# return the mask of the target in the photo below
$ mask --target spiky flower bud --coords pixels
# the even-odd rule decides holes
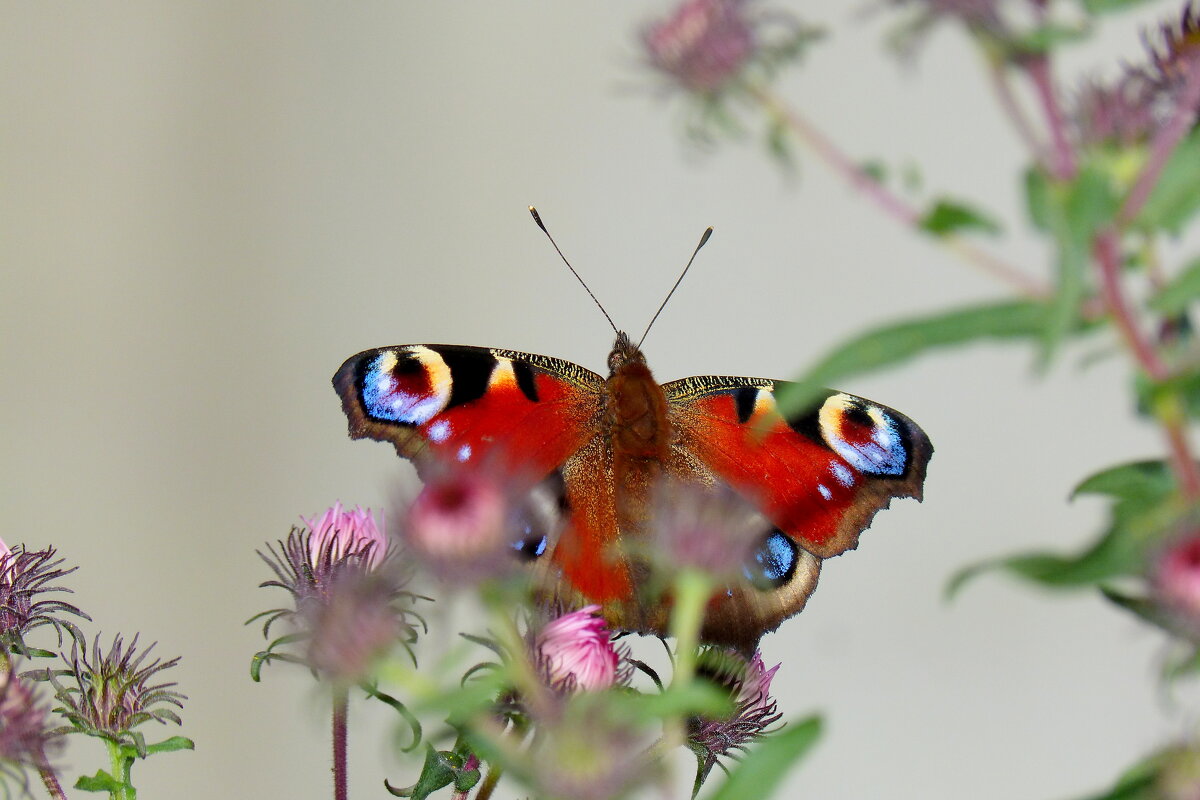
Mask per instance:
[[[47,707],[38,700],[34,687],[27,681],[19,676],[15,663],[8,671],[0,672],[0,772],[24,783],[23,768],[31,766],[37,768],[46,766],[48,759],[48,751],[57,748],[61,740],[47,729]]]
[[[756,651],[749,663],[732,651],[709,651],[710,667],[705,671],[713,681],[729,690],[735,708],[728,717],[719,719],[694,717],[688,723],[688,743],[698,761],[697,788],[701,785],[714,765],[722,758],[735,754],[768,732],[769,727],[781,718],[776,702],[770,695],[771,682],[780,665],[766,669],[760,653]]]
[[[716,92],[738,75],[754,53],[756,45],[755,33],[746,15],[747,0],[688,0],[676,8],[671,16],[648,27],[643,34],[643,40],[651,65],[671,77],[687,90],[708,93]]]
[[[151,683],[164,671],[177,665],[180,658],[148,660],[154,644],[139,652],[137,635],[127,646],[118,634],[106,652],[101,650],[99,635],[93,642],[91,650],[74,645],[70,657],[63,656],[69,667],[65,674],[47,670],[43,675],[53,684],[61,708],[56,710],[70,721],[75,731],[85,733],[144,751],[145,743],[137,728],[148,721],[182,723],[174,709],[182,707],[186,696],[174,689],[175,682]]]
[[[0,645],[19,648],[24,647],[24,638],[29,631],[38,627],[48,625],[54,628],[61,644],[64,631],[78,642],[82,641],[82,634],[73,622],[60,616],[67,614],[90,620],[88,616],[77,607],[58,599],[47,599],[39,596],[53,592],[71,593],[70,589],[52,583],[75,571],[77,567],[61,569],[64,559],[55,559],[55,550],[51,547],[29,553],[22,544],[11,550],[0,541]]]

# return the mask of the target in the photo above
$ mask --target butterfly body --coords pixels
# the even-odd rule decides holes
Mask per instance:
[[[487,464],[555,494],[562,519],[535,564],[544,595],[569,607],[596,602],[615,629],[664,634],[668,610],[660,598],[646,595],[650,570],[644,554],[661,509],[664,484],[726,493],[749,509],[750,560],[743,576],[710,601],[701,637],[707,641],[751,650],[762,634],[802,609],[816,582],[821,560],[856,546],[858,535],[893,497],[919,496],[932,447],[920,428],[898,412],[851,395],[832,392],[813,408],[786,420],[774,406],[775,380],[704,375],[659,385],[640,351],[622,332],[609,355],[607,378],[560,359],[499,349],[442,345],[407,345],[367,350],[348,359],[333,378],[354,437],[389,441],[421,471],[435,464]]]

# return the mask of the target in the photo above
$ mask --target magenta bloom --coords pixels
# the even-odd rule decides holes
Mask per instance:
[[[1191,629],[1200,631],[1200,535],[1192,534],[1173,543],[1162,553],[1154,570],[1152,581],[1158,599],[1169,610],[1179,615],[1180,619]]]
[[[607,689],[618,682],[622,657],[614,646],[604,620],[599,616],[600,606],[590,605],[579,610],[565,614],[548,623],[537,634],[534,641],[535,658],[548,684],[587,691]]]
[[[746,0],[688,0],[676,8],[672,16],[649,27],[643,34],[643,41],[652,65],[672,77],[687,89],[707,93],[715,92],[739,73],[754,53],[756,45],[754,32],[745,15]]]
[[[377,567],[387,553],[387,542],[382,518],[377,522],[371,510],[355,506],[353,510],[344,509],[339,500],[320,517],[301,518],[312,532],[308,540],[310,561],[315,569],[325,553],[329,562],[338,562],[350,555],[359,554],[369,568]]]

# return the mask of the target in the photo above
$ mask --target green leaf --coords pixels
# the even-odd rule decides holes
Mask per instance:
[[[389,694],[379,691],[375,686],[363,685],[363,690],[369,695],[391,707],[401,716],[411,731],[411,742],[406,745],[402,745],[398,748],[403,752],[410,752],[418,746],[422,739],[422,726],[417,717],[400,701]]]
[[[782,385],[777,397],[782,412],[787,415],[808,407],[822,394],[821,386],[832,385],[849,376],[898,365],[927,351],[987,339],[1008,339],[1037,336],[1045,326],[1046,306],[1030,301],[1005,301],[997,303],[974,306],[883,326],[860,335],[835,348],[795,383]]]
[[[1178,518],[1181,510],[1175,494],[1175,483],[1168,467],[1162,462],[1137,462],[1108,469],[1089,477],[1078,486],[1072,496],[1095,494],[1109,497],[1112,501],[1109,526],[1097,541],[1077,554],[1066,555],[1038,552],[1000,558],[969,566],[951,577],[944,592],[951,599],[967,582],[983,572],[1000,570],[1048,588],[1072,588],[1087,587],[1121,576],[1141,573],[1151,549]]]
[[[1160,773],[1165,763],[1171,755],[1171,751],[1161,751],[1153,754],[1132,766],[1123,773],[1109,790],[1099,795],[1090,795],[1080,800],[1162,800],[1156,784]]]
[[[437,751],[429,747],[422,767],[422,771],[417,781],[413,786],[403,789],[393,789],[389,786],[387,791],[396,796],[409,797],[413,800],[424,800],[434,793],[454,782],[464,760],[460,755],[447,751]]]
[[[1002,229],[992,218],[964,203],[940,197],[925,214],[919,223],[920,228],[936,236],[942,236],[967,230],[974,230],[992,234],[998,234]]]
[[[1047,225],[1057,244],[1056,275],[1056,290],[1042,338],[1041,365],[1046,366],[1066,335],[1079,324],[1093,237],[1098,230],[1113,219],[1120,205],[1107,171],[1085,164],[1073,182],[1049,185],[1045,208]]]
[[[1161,229],[1173,234],[1179,234],[1188,220],[1200,207],[1200,128],[1194,128],[1178,145],[1163,169],[1157,182],[1145,204],[1135,219],[1135,224],[1146,229]]]
[[[1010,51],[1025,56],[1048,53],[1058,46],[1081,41],[1087,39],[1091,33],[1091,26],[1087,24],[1069,25],[1051,22],[1039,26],[1027,32],[1007,40],[1003,43]]]
[[[1145,4],[1148,0],[1082,0],[1083,7],[1087,12],[1095,14],[1123,11],[1132,8],[1136,6]]]
[[[1108,601],[1150,624],[1173,633],[1177,632],[1177,628],[1171,615],[1165,612],[1161,605],[1148,597],[1130,595],[1109,587],[1101,586],[1101,593]]]
[[[860,172],[876,183],[882,184],[886,181],[888,173],[887,166],[882,160],[876,159],[872,159],[861,163],[857,166]]]
[[[637,693],[616,695],[610,698],[614,708],[627,713],[629,717],[637,719],[662,719],[697,715],[713,718],[723,718],[730,714],[732,707],[728,689],[718,687],[706,680],[696,680],[685,686],[670,686],[665,692],[645,694]]]
[[[120,793],[127,788],[125,784],[115,778],[104,770],[100,770],[93,776],[80,776],[75,783],[74,788],[90,792],[106,792],[112,794]]]
[[[1190,304],[1200,296],[1200,258],[1196,258],[1187,264],[1183,271],[1157,293],[1149,302],[1150,307],[1154,310],[1167,316],[1176,316],[1185,312]]]
[[[756,744],[742,761],[730,773],[709,800],[741,800],[745,798],[766,799],[779,787],[790,768],[796,764],[818,740],[821,734],[822,722],[820,717],[813,716],[793,725],[789,725],[779,732],[765,737]]]
[[[195,750],[195,743],[187,737],[179,736],[174,736],[157,743],[146,746],[146,753],[151,754],[163,752],[171,752],[181,750]]]

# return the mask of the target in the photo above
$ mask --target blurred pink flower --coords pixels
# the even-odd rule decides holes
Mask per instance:
[[[565,614],[546,624],[536,635],[534,642],[535,659],[549,685],[588,691],[608,689],[620,680],[622,655],[613,644],[605,622],[599,615],[600,606],[590,605],[579,610]]]
[[[377,567],[386,555],[387,544],[382,517],[377,522],[371,510],[356,506],[352,509],[344,509],[339,500],[320,517],[301,518],[312,532],[308,540],[310,564],[316,569],[324,554],[329,562],[338,562],[351,555],[359,554],[369,568]]]
[[[28,765],[43,766],[46,762],[48,745],[61,745],[61,739],[49,732],[47,724],[47,707],[39,701],[34,689],[29,683],[18,675],[17,664],[10,664],[8,672],[0,672],[0,762],[6,762],[10,768]],[[4,782],[1,776],[5,770],[0,767],[0,783]]]
[[[686,0],[667,18],[649,26],[641,36],[652,65],[675,79],[686,89],[709,93],[715,92],[739,73],[754,53],[756,45],[754,30],[745,15],[746,0]]]
[[[1181,619],[1191,629],[1200,631],[1200,535],[1193,533],[1174,542],[1163,551],[1153,571],[1152,582],[1157,598],[1169,610],[1179,615]]]

